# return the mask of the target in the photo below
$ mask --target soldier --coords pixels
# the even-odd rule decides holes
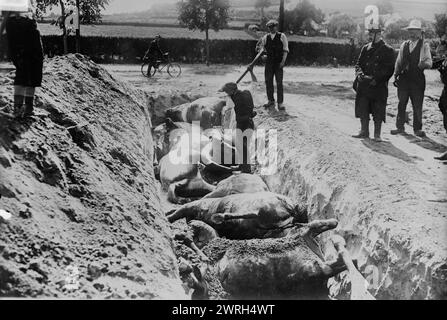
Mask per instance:
[[[429,44],[424,41],[422,30],[422,23],[418,20],[412,20],[407,28],[410,38],[401,45],[397,59],[395,69],[395,84],[397,87],[399,103],[396,124],[397,129],[390,132],[394,135],[405,133],[404,125],[406,118],[406,108],[410,98],[413,106],[413,126],[414,134],[419,137],[425,137],[425,133],[422,129],[422,110],[426,85],[424,70],[432,68],[432,58]]]
[[[381,127],[386,118],[386,109],[388,94],[388,81],[393,75],[395,59],[394,51],[391,47],[387,45],[381,37],[381,28],[372,28],[367,31],[371,42],[365,45],[362,49],[356,65],[356,79],[354,83],[354,88],[356,91],[355,114],[356,118],[360,118],[361,129],[358,135],[352,136],[356,138],[369,138],[369,128],[370,114],[372,114],[374,122],[374,140],[381,143]]]
[[[283,69],[289,52],[288,41],[284,33],[278,32],[278,22],[275,20],[271,20],[266,24],[270,32],[261,39],[261,50],[265,51],[267,55],[265,70],[265,79],[268,101],[269,102],[263,106],[267,108],[275,106],[273,78],[276,78],[277,88],[277,94],[278,110],[285,110],[283,103],[284,98],[283,89],[283,77],[284,73]]]

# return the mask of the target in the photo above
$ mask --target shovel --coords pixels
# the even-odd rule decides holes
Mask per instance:
[[[260,51],[255,58],[250,64],[247,68],[246,70],[236,82],[238,84],[246,75],[249,71],[252,79],[252,82],[257,82],[257,79],[253,71],[253,68],[256,63],[260,58],[264,52],[265,51]]]
[[[342,236],[337,235],[332,238],[332,241],[338,253],[342,259],[346,266],[349,273],[351,284],[351,300],[377,300],[367,291],[368,284],[367,280],[363,276],[357,269],[349,253],[345,247],[346,243]]]

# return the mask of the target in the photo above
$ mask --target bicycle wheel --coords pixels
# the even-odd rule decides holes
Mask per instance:
[[[170,63],[168,66],[167,71],[170,76],[175,78],[180,76],[182,71],[180,65],[176,63]]]
[[[147,70],[148,72],[149,63],[143,63],[141,67],[141,72],[144,77],[148,77]],[[153,66],[150,73],[150,75],[151,77],[155,75],[156,71],[156,70]]]

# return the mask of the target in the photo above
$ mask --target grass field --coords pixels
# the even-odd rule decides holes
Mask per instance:
[[[164,38],[204,39],[205,35],[203,32],[193,31],[180,27],[161,27],[133,26],[111,25],[83,25],[81,28],[81,36],[88,36],[118,37],[129,38],[146,38],[151,39],[159,34]],[[210,39],[217,40],[230,40],[234,39],[243,40],[252,40],[257,38],[250,35],[243,30],[232,30],[226,29],[218,32],[210,31]],[[309,43],[313,42],[326,43],[336,43],[343,44],[348,41],[344,39],[340,39],[321,37],[309,37],[293,35],[289,35],[288,38],[290,42],[300,42]],[[38,25],[42,35],[61,35],[62,31],[57,27],[49,24],[43,23]],[[257,36],[260,37],[262,33]]]
[[[180,27],[155,27],[133,26],[107,25],[83,25],[81,28],[81,35],[86,36],[122,37],[139,38],[152,38],[159,34],[165,38],[176,38],[199,39],[204,39],[205,35],[203,32],[193,31]],[[241,39],[242,40],[253,40],[253,37],[248,34],[243,30],[222,30],[218,32],[210,31],[210,39],[221,40]],[[42,35],[61,35],[62,33],[58,27],[48,24],[38,24]]]

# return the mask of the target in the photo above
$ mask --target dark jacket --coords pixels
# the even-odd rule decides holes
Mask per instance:
[[[388,95],[388,82],[394,73],[395,57],[395,52],[393,48],[388,45],[382,40],[381,40],[375,44],[369,43],[363,47],[355,67],[356,71],[356,75],[363,74],[366,76],[370,76],[375,80],[376,85],[371,84],[372,81],[366,79],[362,81],[357,77],[354,85],[358,95],[366,95],[372,98],[387,99]]]
[[[5,26],[8,41],[9,55],[10,59],[14,62],[21,60],[25,58],[39,61],[43,60],[43,52],[40,34],[37,28],[37,24],[35,20],[26,17],[18,16],[12,16],[6,21]]]
[[[12,16],[7,19],[5,26],[8,42],[9,57],[12,61],[16,68],[15,85],[37,87],[41,85],[42,77],[43,60],[44,58],[41,37],[35,20],[26,17],[18,16]]]
[[[146,53],[145,56],[158,57],[156,56],[160,57],[164,54],[163,53],[160,48],[158,43],[157,40],[153,40],[150,44],[149,48]]]
[[[439,69],[438,69],[440,73],[441,77],[441,81],[443,82],[444,86],[447,86],[447,65],[444,66],[443,63],[441,63]]]
[[[253,99],[251,93],[247,90],[242,91],[238,89],[231,97],[235,105],[234,109],[236,117],[236,122],[238,123],[250,120],[252,119],[254,106]]]

